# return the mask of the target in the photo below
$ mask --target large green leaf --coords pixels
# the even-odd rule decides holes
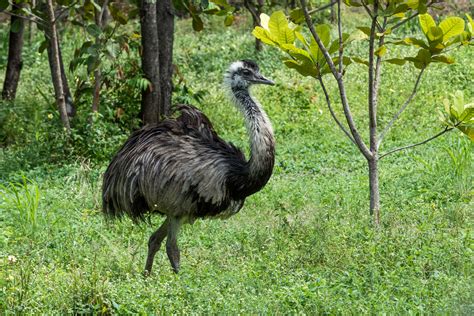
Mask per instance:
[[[294,31],[289,28],[287,19],[283,11],[275,11],[271,16],[268,24],[269,30],[273,38],[280,44],[294,43],[295,39]]]
[[[300,59],[300,56],[304,56],[304,58],[310,60],[311,62],[311,57],[309,53],[305,50],[297,47],[293,44],[282,44],[281,47],[283,49],[289,54],[293,57],[297,59]]]
[[[408,37],[402,40],[391,42],[387,42],[387,44],[403,45],[408,46],[414,46],[421,47],[427,49],[430,47],[422,40],[412,37]]]
[[[425,35],[427,35],[431,27],[436,27],[436,24],[433,18],[427,13],[425,14],[423,14],[419,15],[419,20],[422,30]]]
[[[347,6],[351,6],[358,7],[363,6],[362,1],[360,0],[344,0],[344,2]]]
[[[393,58],[384,60],[386,62],[397,65],[403,65],[407,62],[406,61],[405,59],[396,58]]]
[[[232,13],[228,13],[226,16],[225,20],[224,21],[224,25],[227,26],[231,26],[233,23],[234,19],[234,15]]]
[[[364,39],[366,38],[365,34],[360,31],[355,31],[355,32],[351,34],[345,33],[342,34],[342,40],[343,46],[344,46],[353,41]],[[329,46],[328,51],[330,55],[334,53],[339,50],[339,40],[338,38],[334,39]]]
[[[349,57],[345,56],[343,56],[343,65],[346,66],[350,65],[353,61],[353,59]],[[339,63],[339,57],[334,57],[333,60],[333,62],[335,65]]]
[[[464,27],[465,23],[463,19],[458,17],[448,17],[439,24],[439,28],[442,30],[443,34],[443,41],[447,41],[451,38],[461,34],[464,30]]]
[[[470,15],[466,13],[466,16],[469,22],[468,27],[468,31],[472,34],[474,31],[474,22]]]
[[[436,26],[432,26],[428,31],[427,36],[430,42],[441,42],[443,39],[443,31],[440,27]]]
[[[95,24],[90,24],[86,26],[86,30],[91,36],[95,37],[99,37],[102,32],[100,28]]]
[[[119,23],[123,25],[127,24],[129,18],[118,6],[113,3],[109,6],[109,8],[110,12],[113,19]]]
[[[360,26],[356,27],[356,28],[362,32],[368,37],[370,37],[371,31],[371,29],[369,27]]]
[[[379,57],[383,57],[386,53],[387,51],[387,47],[384,45],[380,46],[377,50],[375,50],[374,54]]]
[[[304,11],[300,8],[296,8],[290,12],[290,18],[294,23],[299,24],[303,23],[305,20]]]
[[[448,56],[444,55],[439,55],[431,57],[432,61],[445,63],[448,64],[453,64],[455,62],[454,59]]]
[[[429,51],[425,49],[420,49],[417,54],[416,59],[423,63],[428,64],[431,60],[431,55],[430,51]]]
[[[452,105],[450,110],[452,114],[454,113],[456,119],[460,120],[460,118],[465,109],[464,93],[462,91],[458,90],[453,94],[453,100]]]
[[[276,46],[277,44],[273,39],[269,31],[259,26],[256,26],[252,32],[252,33],[255,37],[259,39],[264,43],[269,45]]]
[[[472,140],[470,141],[474,141],[474,126],[459,126],[458,129],[462,131],[465,134]]]
[[[198,32],[203,30],[204,27],[203,22],[200,16],[198,15],[193,15],[192,18],[192,24],[193,30]]]
[[[410,8],[413,9],[417,9],[419,6],[419,2],[421,1],[417,0],[404,0],[406,1],[402,1]]]
[[[321,25],[317,25],[315,29],[323,44],[326,48],[328,47],[330,40],[330,26],[326,24],[319,24]]]
[[[368,37],[361,29],[355,31],[350,34],[344,33],[343,35],[343,40],[345,35],[348,42],[364,40],[368,38]]]
[[[321,64],[322,63],[324,63],[325,59],[323,54],[314,38],[311,38],[310,49],[311,55],[315,61]]]
[[[354,62],[365,65],[365,66],[369,66],[369,62],[368,61],[358,57],[351,57]]]
[[[472,104],[465,104],[464,106],[464,110],[461,114],[460,116],[460,120],[466,123],[474,123],[473,121],[474,117],[474,103],[470,103]]]
[[[306,39],[303,35],[303,34],[297,31],[295,31],[295,35],[296,37],[305,47],[309,47],[309,45]]]
[[[470,139],[474,141],[474,103],[466,103],[464,99],[464,95],[462,91],[456,91],[452,96],[452,102],[447,99],[443,101],[447,115],[446,119],[442,120],[449,126],[455,126],[461,131],[467,135]]]
[[[313,64],[309,62],[297,61],[289,59],[283,61],[285,65],[289,68],[295,69],[297,71],[302,75],[305,76],[311,76],[316,78],[318,75],[318,71]]]
[[[10,4],[8,0],[0,0],[0,11],[3,11],[8,8]]]

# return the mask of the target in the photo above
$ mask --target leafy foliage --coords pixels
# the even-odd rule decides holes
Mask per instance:
[[[440,113],[440,117],[442,121],[446,126],[451,127],[455,127],[457,128],[467,135],[470,139],[474,141],[474,102],[468,103],[464,100],[464,92],[457,90],[452,96],[452,101],[445,99],[444,102],[445,109],[445,113]]]
[[[261,15],[262,27],[256,26],[252,34],[266,44],[277,48],[290,55],[291,59],[287,59],[283,61],[286,66],[296,70],[303,76],[319,77],[330,72],[325,59],[313,38],[307,40],[301,31],[301,27],[289,21],[283,11],[275,11],[270,18],[266,14]],[[447,48],[455,44],[472,45],[472,19],[466,13],[469,23],[465,31],[465,23],[463,19],[458,17],[448,17],[437,26],[429,13],[419,14],[419,25],[427,40],[423,40],[413,37],[407,37],[401,40],[388,41],[387,44],[401,45],[419,47],[418,51],[415,57],[393,58],[385,59],[386,62],[397,65],[403,65],[408,61],[413,63],[416,68],[423,69],[433,62],[451,64],[455,62],[451,57],[442,54]],[[404,19],[407,11],[421,7],[426,6],[426,2],[421,1],[402,3],[396,6],[397,1],[391,1],[389,7],[383,11],[383,16],[394,17],[390,22],[394,23]],[[318,24],[315,28],[318,35],[331,56],[332,60],[336,64],[338,58],[335,53],[339,50],[339,42],[337,38],[330,43],[330,27],[325,24]],[[370,28],[363,26],[357,26],[359,31],[352,34],[342,34],[342,44],[346,49],[353,40],[367,40],[370,35]],[[356,56],[349,56],[344,58],[343,62],[346,67],[353,62],[368,65],[368,61]],[[389,49],[384,45],[375,50],[375,54],[380,57],[384,56]],[[361,1],[345,1],[349,6],[363,6]],[[296,18],[296,14],[290,15],[290,19],[302,21],[300,8]],[[391,28],[389,26],[383,35],[393,36]]]
[[[201,14],[224,16],[224,25],[227,26],[233,25],[234,17],[233,13],[235,8],[228,4],[228,0],[173,0],[174,7],[179,11],[189,13],[192,18],[192,26],[194,30],[198,32],[204,30],[204,23],[201,17]]]
[[[263,13],[261,16],[261,26],[255,27],[252,34],[264,43],[278,48],[289,55],[290,59],[284,59],[283,62],[288,68],[294,69],[304,76],[309,76],[317,78],[329,73],[330,71],[324,56],[316,42],[312,37],[309,41],[301,31],[301,26],[288,21],[283,11],[276,11],[269,17]],[[320,38],[335,62],[337,62],[338,57],[333,55],[338,51],[338,38],[331,41],[330,26],[325,24],[316,25],[316,31]],[[364,37],[357,32],[351,36],[348,34],[343,34],[343,46],[354,40],[358,40]],[[348,65],[353,62],[350,58],[344,58],[344,65]]]

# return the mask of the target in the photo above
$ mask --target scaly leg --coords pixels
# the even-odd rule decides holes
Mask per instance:
[[[168,233],[166,245],[166,251],[172,267],[175,273],[178,273],[180,266],[180,254],[179,249],[177,243],[177,236],[181,224],[179,219],[175,217],[171,217],[169,220],[168,229]]]
[[[144,274],[148,276],[151,272],[154,260],[155,255],[160,248],[162,242],[168,233],[168,226],[169,221],[167,218],[163,223],[150,237],[148,243],[148,254],[146,262],[145,270]]]

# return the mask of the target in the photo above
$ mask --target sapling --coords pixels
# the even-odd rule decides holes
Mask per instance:
[[[253,35],[264,43],[278,48],[289,57],[282,61],[289,68],[295,69],[300,75],[314,77],[321,86],[330,113],[336,124],[366,159],[368,164],[370,195],[370,211],[376,226],[380,226],[380,200],[378,166],[379,160],[390,154],[426,143],[456,128],[462,131],[472,140],[474,139],[474,106],[464,102],[458,93],[453,105],[446,104],[446,113],[443,117],[444,129],[438,133],[420,142],[389,150],[383,153],[378,152],[383,140],[394,124],[416,96],[422,78],[427,67],[434,63],[452,64],[455,60],[446,54],[451,49],[473,45],[472,41],[474,24],[470,16],[466,13],[467,23],[460,17],[448,17],[437,24],[428,12],[428,8],[436,9],[437,1],[417,0],[353,0],[337,1],[337,38],[331,40],[331,29],[329,25],[315,23],[310,14],[306,0],[300,0],[301,7],[291,12],[289,18],[281,11],[274,12],[270,17],[262,13],[260,19],[261,25],[254,28]],[[383,62],[401,66],[411,62],[418,71],[414,86],[406,100],[383,129],[378,126],[379,89]],[[368,103],[367,112],[369,124],[369,142],[361,136],[360,127],[356,125],[346,91],[345,80],[345,68],[354,62],[366,65],[368,69],[367,94]],[[358,31],[351,34],[344,33],[341,10],[342,2],[347,6],[361,7],[368,17],[370,25],[357,26]],[[336,82],[345,119],[345,123],[338,118],[331,103],[331,99],[326,87],[325,78],[330,73]],[[409,21],[418,18],[424,39],[417,37],[398,38],[403,35],[400,31],[400,27]],[[354,56],[347,56],[346,48],[357,40],[368,41],[367,59]],[[399,58],[386,58],[386,53],[394,45],[402,45],[414,47],[417,51],[415,56],[403,56]],[[309,38],[302,32],[303,24],[308,28],[311,36]]]

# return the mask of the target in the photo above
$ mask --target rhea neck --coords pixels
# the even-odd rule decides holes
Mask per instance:
[[[250,142],[250,158],[247,164],[249,171],[247,182],[248,189],[250,194],[258,191],[266,184],[270,177],[273,169],[275,156],[275,145],[273,131],[271,123],[261,105],[250,95],[248,87],[236,86],[231,87],[233,100],[242,113],[244,117]]]

